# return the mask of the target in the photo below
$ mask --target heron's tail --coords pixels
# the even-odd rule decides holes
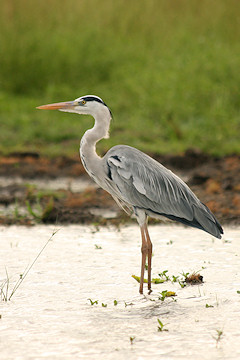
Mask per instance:
[[[220,224],[216,218],[204,203],[199,202],[199,204],[193,204],[193,213],[194,215],[192,220],[190,220],[172,215],[164,214],[160,214],[159,212],[159,215],[167,217],[169,219],[180,222],[180,223],[203,230],[212,235],[215,237],[220,239],[222,234],[223,234],[223,230]]]
[[[201,203],[201,207],[193,205],[194,211],[194,219],[200,226],[198,227],[203,230],[220,239],[222,234],[223,234],[223,230],[220,224],[216,218],[208,208],[205,204]]]

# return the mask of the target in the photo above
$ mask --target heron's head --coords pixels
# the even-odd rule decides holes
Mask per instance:
[[[65,112],[69,112],[74,113],[91,115],[94,117],[98,114],[102,112],[109,113],[111,118],[112,116],[111,112],[110,110],[100,97],[93,95],[87,95],[78,98],[73,101],[70,101],[50,104],[44,105],[37,107],[37,109],[53,110],[57,110]]]

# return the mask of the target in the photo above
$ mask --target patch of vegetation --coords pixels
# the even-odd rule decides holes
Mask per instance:
[[[194,285],[203,283],[203,276],[198,273],[199,272],[195,272],[191,274],[187,273],[182,275],[185,277],[184,282],[191,285]]]
[[[31,264],[25,268],[24,272],[19,275],[19,279],[16,282],[9,295],[10,283],[10,279],[8,275],[7,268],[6,271],[6,278],[2,283],[0,286],[0,297],[2,301],[10,301],[13,296],[24,280],[40,256],[47,246],[52,240],[54,236],[57,232],[59,230],[55,230],[42,248],[37,255]]]
[[[82,116],[80,126],[79,115],[37,111],[35,107],[44,103],[73,99],[81,95],[92,93],[101,96],[111,108],[116,121],[112,123],[112,136],[107,142],[103,141],[99,146],[100,154],[116,143],[130,144],[144,151],[155,153],[181,152],[197,145],[203,151],[218,154],[240,152],[239,133],[239,82],[240,29],[236,15],[240,10],[240,3],[234,0],[205,3],[182,1],[181,6],[172,2],[149,0],[146,7],[145,0],[139,0],[137,4],[130,2],[122,2],[104,1],[100,7],[86,0],[77,3],[73,0],[62,0],[60,7],[57,0],[49,2],[40,1],[36,3],[27,1],[3,2],[0,15],[0,40],[1,46],[0,69],[0,81],[1,85],[0,100],[1,118],[0,151],[7,152],[32,150],[52,156],[62,154],[71,155],[77,151],[80,135],[93,123],[89,117]]]
[[[165,270],[158,274],[160,278],[152,278],[152,283],[156,284],[160,284],[171,281],[173,283],[174,283],[178,282],[179,284],[182,288],[186,286],[188,284],[193,285],[203,283],[203,276],[201,275],[197,272],[195,272],[191,274],[189,272],[185,273],[183,272],[181,273],[182,277],[173,275],[171,276],[168,275],[168,270]],[[135,275],[131,275],[136,281],[140,283],[140,277]],[[146,279],[144,279],[144,283],[146,283],[149,281]],[[201,268],[204,269],[204,267]]]
[[[166,300],[164,299],[170,297],[175,297],[176,295],[176,293],[172,291],[165,290],[161,292],[159,297],[158,299],[162,301]]]
[[[29,215],[37,222],[44,222],[42,223],[48,222],[48,220],[55,209],[55,200],[61,199],[66,196],[64,191],[51,191],[47,190],[43,191],[43,190],[39,191],[34,185],[26,185],[27,187],[26,198],[25,202]]]
[[[164,282],[167,281],[171,280],[170,279],[168,275],[167,276],[168,270],[164,270],[164,271],[158,274],[161,279],[163,279]]]

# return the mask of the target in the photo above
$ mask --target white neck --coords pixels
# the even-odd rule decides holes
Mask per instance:
[[[108,138],[108,134],[111,118],[111,114],[106,106],[100,108],[93,114],[95,121],[93,128],[86,131],[81,140],[80,145],[80,156],[83,164],[87,172],[92,176],[95,172],[94,170],[98,165],[101,158],[97,155],[96,150],[96,143],[100,140],[104,138]]]

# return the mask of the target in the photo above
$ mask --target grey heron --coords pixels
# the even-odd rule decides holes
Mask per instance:
[[[149,156],[133,147],[122,145],[113,146],[102,158],[96,153],[96,145],[98,141],[104,138],[108,138],[109,129],[112,116],[109,107],[105,104],[101,98],[93,95],[88,95],[79,97],[73,101],[63,102],[39,106],[38,109],[52,110],[56,109],[65,112],[91,115],[95,120],[94,126],[85,132],[80,143],[80,154],[81,160],[86,171],[97,184],[112,195],[117,204],[121,207],[129,214],[133,214],[136,218],[140,227],[141,233],[142,245],[141,249],[142,255],[140,284],[139,293],[143,294],[143,287],[145,266],[147,257],[148,263],[148,290],[151,294],[151,273],[152,245],[147,226],[147,221],[148,217],[160,218],[164,217],[173,220],[175,220],[183,224],[203,230],[217,238],[221,238],[223,230],[220,224],[207,206],[203,204],[183,181],[179,177]]]

